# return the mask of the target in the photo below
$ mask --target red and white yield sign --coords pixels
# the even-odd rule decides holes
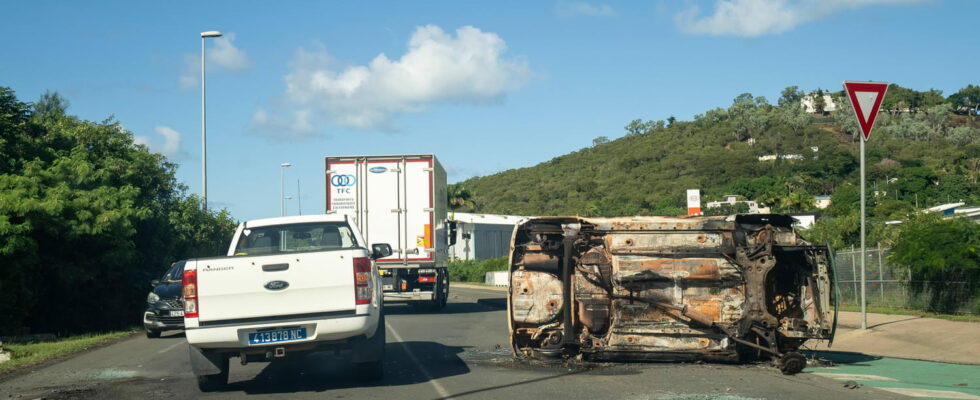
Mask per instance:
[[[861,129],[865,142],[869,137],[888,87],[888,83],[872,82],[861,82],[845,81],[843,85],[848,95]]]

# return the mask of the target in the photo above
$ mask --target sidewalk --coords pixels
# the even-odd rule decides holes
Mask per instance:
[[[832,347],[828,349],[825,342],[813,347],[815,350],[852,352],[870,355],[963,364],[980,364],[980,323],[954,321],[905,315],[891,315],[868,313],[868,330],[862,331],[860,327],[860,312],[840,312],[837,331]]]

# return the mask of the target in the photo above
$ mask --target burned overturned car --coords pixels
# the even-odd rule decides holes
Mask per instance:
[[[635,217],[613,218],[541,217],[522,221],[515,229],[510,258],[509,326],[514,355],[520,358],[576,357],[587,360],[689,360],[744,361],[769,356],[784,374],[795,374],[805,368],[806,360],[798,350],[809,339],[833,339],[837,314],[833,302],[834,281],[829,248],[804,241],[794,232],[790,215],[754,214],[725,217]]]

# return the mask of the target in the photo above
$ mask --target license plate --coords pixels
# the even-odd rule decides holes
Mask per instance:
[[[174,317],[183,317],[184,315],[184,311],[169,311],[169,316]]]
[[[306,329],[301,327],[302,328],[296,328],[272,330],[248,333],[249,345],[253,345],[291,341],[306,339]]]
[[[389,284],[385,284],[384,286],[383,284],[383,290],[393,290],[393,285]]]

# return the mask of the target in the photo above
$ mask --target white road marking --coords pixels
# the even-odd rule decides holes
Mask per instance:
[[[877,381],[886,381],[897,382],[897,380],[892,378],[874,375],[851,374],[833,373],[829,373],[815,372],[812,374],[840,380],[854,380]]]
[[[953,391],[924,389],[908,388],[880,387],[875,387],[878,389],[900,394],[913,397],[926,397],[931,398],[954,399],[980,400],[980,396],[978,396],[967,393]]]
[[[403,338],[390,325],[386,325],[386,328],[391,332],[394,337],[402,346],[408,356],[418,367],[424,378],[428,380],[441,398],[446,399],[451,397],[448,391],[435,379],[432,376],[426,368],[412,352],[404,342]]]
[[[168,347],[157,352],[158,354],[162,354],[167,352],[180,345],[184,344],[184,342],[182,341],[178,341],[178,342]]]

